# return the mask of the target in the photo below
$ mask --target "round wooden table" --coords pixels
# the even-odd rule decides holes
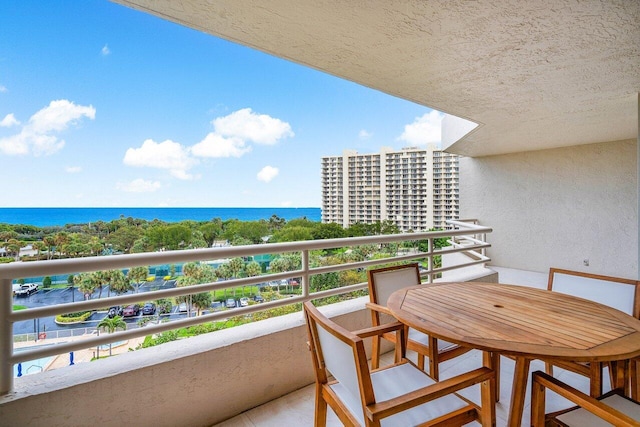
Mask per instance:
[[[394,292],[386,304],[397,319],[413,328],[437,338],[485,351],[513,356],[516,363],[513,382],[509,422],[509,426],[520,426],[528,378],[530,361],[534,359],[598,362],[626,360],[640,356],[640,320],[615,309],[587,300],[556,292],[521,286],[474,282],[452,282],[413,286]],[[624,383],[625,377],[619,377],[618,384]]]

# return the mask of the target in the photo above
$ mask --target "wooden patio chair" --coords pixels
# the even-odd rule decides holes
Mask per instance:
[[[640,427],[640,403],[624,396],[623,390],[615,389],[597,399],[587,395],[572,387],[540,371],[532,373],[531,412],[531,426],[535,427],[556,426],[566,427],[571,426],[584,427],[612,425],[618,427]],[[573,402],[577,406],[545,415],[545,398],[547,389]]]
[[[423,425],[458,426],[477,420],[484,426],[495,426],[495,403],[490,383],[496,379],[493,370],[483,367],[440,382],[434,380],[404,357],[404,340],[400,336],[396,342],[400,347],[401,360],[380,370],[369,370],[363,339],[379,334],[394,332],[402,336],[404,332],[404,325],[398,322],[351,332],[324,316],[308,300],[304,305],[310,349],[316,378],[315,415],[315,427],[326,426],[327,404],[331,407],[345,426],[380,426],[397,427]],[[460,396],[455,392],[479,383],[481,390],[481,406]]]
[[[575,271],[551,268],[549,272],[548,290],[567,294],[597,302],[611,307],[638,318],[640,317],[640,282],[634,280],[579,272]],[[590,378],[590,393],[593,398],[602,395],[602,383],[603,371],[605,363],[586,363],[562,361],[545,362],[547,374],[553,374],[553,365]],[[617,387],[613,373],[620,367],[615,362],[606,364],[609,369],[612,389]],[[635,378],[635,387],[637,390],[637,378]],[[635,366],[632,361],[632,372]],[[629,388],[634,386],[630,383]]]
[[[389,296],[397,290],[407,287],[421,284],[419,267],[417,263],[368,270],[368,284],[370,300],[366,305],[371,311],[372,325],[377,326],[382,325],[381,314],[392,316],[386,306]],[[429,367],[427,371],[434,379],[439,380],[439,363],[449,360],[470,351],[471,349],[431,337],[410,327],[408,333],[407,349],[417,352],[418,368],[425,370],[425,355],[429,361]],[[372,343],[372,368],[378,368],[380,356],[380,338],[395,342],[395,334],[386,334],[382,337],[374,337]]]

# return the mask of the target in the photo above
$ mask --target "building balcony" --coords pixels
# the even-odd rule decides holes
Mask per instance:
[[[126,268],[141,265],[154,265],[279,253],[300,252],[302,259],[302,269],[261,276],[154,291],[153,298],[167,298],[194,293],[251,285],[268,280],[301,278],[302,294],[236,309],[234,316],[301,303],[306,300],[349,294],[366,288],[366,282],[312,292],[309,284],[313,276],[351,269],[361,269],[389,262],[428,259],[437,253],[399,252],[381,260],[370,260],[332,266],[309,267],[309,252],[317,249],[440,238],[444,232],[434,232],[233,247],[8,264],[0,266],[2,333],[0,337],[0,376],[3,394],[0,398],[0,417],[6,425],[118,425],[135,420],[146,425],[213,425],[238,415],[248,410],[306,387],[313,382],[312,369],[307,350],[304,323],[300,312],[247,324],[87,363],[76,363],[56,369],[13,378],[13,365],[47,357],[67,358],[71,352],[79,355],[105,344],[127,342],[126,346],[135,347],[133,342],[147,336],[182,327],[228,318],[230,313],[223,311],[114,333],[53,340],[50,336],[21,352],[13,342],[13,323],[37,319],[58,314],[132,303],[142,298],[136,294],[11,311],[11,283],[15,278]],[[364,326],[370,320],[364,304],[368,297],[359,297],[324,308],[356,325]],[[428,269],[424,277],[429,282],[435,275],[475,265],[490,275],[494,274],[481,267],[490,259],[484,256],[464,264]],[[490,232],[490,228],[457,222],[456,229],[445,234],[460,239]],[[482,252],[490,245],[476,242],[469,249]]]

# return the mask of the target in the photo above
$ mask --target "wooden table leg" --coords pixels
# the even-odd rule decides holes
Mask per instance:
[[[529,368],[531,359],[520,357],[515,357],[515,365],[511,398],[508,425],[510,427],[519,427],[521,426],[528,380],[529,374]]]
[[[629,380],[630,376],[629,361],[627,360],[613,362],[610,366],[614,367],[610,370],[610,374],[613,378],[613,388],[618,388],[623,389],[625,395],[630,396]]]
[[[500,388],[499,380],[500,376],[500,354],[495,352],[489,352],[483,351],[483,366],[488,367],[496,372],[495,380],[491,381],[491,385],[492,393],[494,394],[495,402],[499,402]]]

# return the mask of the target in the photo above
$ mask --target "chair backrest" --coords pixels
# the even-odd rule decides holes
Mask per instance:
[[[373,399],[373,394],[369,369],[363,340],[321,314],[319,310],[309,301],[304,303],[304,308],[310,344],[316,371],[316,380],[320,383],[326,383],[330,373],[349,393],[352,400],[348,404],[352,407],[362,407],[364,397],[361,390],[368,390],[372,393],[368,396],[367,400]]]
[[[600,303],[619,310],[637,318],[640,317],[640,282],[634,280],[608,276],[598,275],[562,269],[551,268],[549,274],[548,289],[557,292],[568,294]]]
[[[419,285],[421,281],[419,270],[419,266],[416,262],[411,264],[401,265],[376,269],[372,269],[368,271],[368,280],[370,299],[371,302],[381,305],[386,306],[388,299],[393,292],[408,286]]]

